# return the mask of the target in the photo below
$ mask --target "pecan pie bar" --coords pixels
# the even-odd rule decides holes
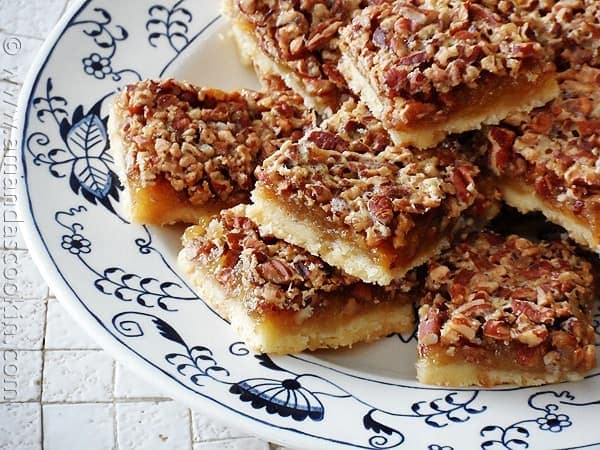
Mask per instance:
[[[540,211],[551,221],[564,227],[573,239],[596,252],[600,252],[600,69],[585,67],[580,70],[570,69],[559,76],[561,93],[558,98],[545,107],[537,109],[530,115],[512,117],[500,127],[493,127],[487,130],[487,144],[489,151],[489,164],[499,178],[498,186],[507,203],[523,212]]]
[[[166,224],[177,222],[195,223],[203,215],[211,215],[224,208],[247,201],[250,189],[254,186],[253,172],[257,164],[276,149],[287,138],[297,138],[312,120],[312,114],[307,111],[300,97],[290,91],[273,93],[269,95],[246,90],[228,93],[216,89],[200,88],[184,82],[169,79],[162,81],[144,81],[130,86],[114,100],[109,120],[111,150],[121,166],[121,179],[128,191],[129,211],[132,220],[137,223]]]
[[[410,149],[391,145],[389,136],[380,122],[372,117],[366,107],[349,102],[319,128],[309,130],[301,140],[287,142],[257,169],[257,183],[252,195],[253,203],[247,213],[265,230],[320,257],[325,261],[366,282],[385,285],[426,261],[447,245],[454,231],[489,218],[495,212],[493,207],[478,208],[472,215],[463,213],[472,206],[484,204],[478,200],[482,193],[478,168],[461,157],[459,141],[448,141],[434,149],[413,154]]]
[[[260,78],[276,75],[282,78],[288,87],[301,94],[309,107],[315,108],[321,113],[335,111],[349,92],[344,79],[337,69],[340,54],[337,43],[339,28],[348,22],[363,0],[225,0],[225,12],[231,19],[233,35],[238,45],[243,61],[254,66]]]
[[[528,111],[549,101],[558,94],[554,66],[539,43],[527,37],[526,26],[518,26],[481,3],[452,0],[405,0],[372,5],[365,8],[340,33],[340,46],[342,54],[339,67],[350,87],[369,107],[376,117],[382,120],[397,144],[408,144],[421,148],[433,146],[450,133],[457,133],[480,128],[483,123],[495,124],[513,111]]]
[[[239,205],[233,209],[225,210],[206,227],[199,225],[190,227],[185,233],[179,262],[204,300],[229,321],[248,346],[258,352],[291,353],[328,347],[335,348],[374,340],[395,332],[409,332],[414,325],[413,301],[415,297],[416,278],[413,272],[403,280],[386,287],[366,284],[336,269],[297,247],[268,235],[261,234],[255,224],[245,216],[245,205]]]
[[[417,378],[421,383],[460,386],[492,386],[500,384],[533,385],[580,379],[596,365],[595,335],[591,317],[595,294],[595,283],[591,264],[575,254],[573,247],[560,241],[535,243],[515,235],[505,237],[489,232],[474,234],[434,261],[429,264],[424,295],[419,313]]]

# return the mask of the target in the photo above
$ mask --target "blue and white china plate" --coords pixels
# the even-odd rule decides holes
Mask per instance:
[[[502,449],[579,448],[600,447],[600,370],[596,370],[583,381],[537,388],[484,390],[431,388],[415,382],[415,336],[392,336],[381,342],[348,350],[279,357],[252,354],[228,327],[192,290],[180,274],[175,263],[181,229],[164,229],[132,225],[125,220],[121,202],[122,196],[107,138],[106,123],[111,98],[128,84],[146,78],[174,76],[205,85],[229,89],[258,86],[251,72],[240,65],[217,0],[88,0],[78,1],[48,39],[23,88],[18,128],[22,154],[19,190],[27,244],[53,290],[81,325],[106,349],[172,396],[221,420],[275,442],[298,448],[335,448],[453,450],[472,448]]]

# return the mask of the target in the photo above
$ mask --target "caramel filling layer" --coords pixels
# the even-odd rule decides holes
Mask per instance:
[[[393,115],[393,98],[388,98],[387,102],[392,109],[385,120],[394,128],[398,130],[417,130],[430,128],[432,123],[438,123],[445,122],[454,117],[467,117],[478,116],[485,112],[493,113],[499,106],[504,107],[508,106],[518,110],[520,105],[528,99],[536,97],[535,93],[554,81],[556,77],[554,73],[538,73],[534,71],[527,71],[514,78],[491,75],[483,78],[476,87],[462,86],[453,90],[446,94],[440,94],[444,98],[436,103],[436,108],[429,113],[417,116],[407,115],[401,120]]]

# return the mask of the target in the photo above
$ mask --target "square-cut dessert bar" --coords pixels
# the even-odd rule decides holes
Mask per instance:
[[[585,67],[579,70],[572,69],[560,74],[560,96],[552,102],[526,116],[517,115],[509,118],[499,127],[492,127],[487,130],[487,142],[490,168],[498,175],[498,185],[506,202],[523,212],[540,211],[551,221],[564,227],[573,239],[596,252],[600,251],[600,69]]]
[[[366,284],[328,265],[318,258],[299,248],[269,235],[261,234],[257,226],[245,216],[245,205],[240,205],[223,211],[206,226],[197,225],[188,228],[183,237],[183,247],[179,257],[180,266],[188,275],[201,297],[223,317],[230,321],[232,326],[249,347],[256,351],[282,354],[322,348],[335,348],[374,340],[395,332],[407,332],[414,328],[414,311],[413,302],[416,297],[416,278],[414,273],[386,287]]]
[[[348,23],[364,0],[314,0],[309,1],[291,0],[225,0],[225,13],[231,21],[233,35],[238,45],[243,61],[254,66],[260,78],[277,75],[291,88],[302,95],[309,107],[317,109],[321,113],[335,111],[349,93],[346,83],[337,68],[340,54],[337,42],[339,28]]]
[[[403,0],[372,5],[365,8],[340,33],[340,47],[342,54],[339,67],[350,87],[382,122],[388,128],[395,143],[425,148],[440,142],[446,135],[480,128],[483,123],[495,124],[512,112],[528,111],[549,101],[558,94],[554,64],[550,62],[541,45],[527,36],[527,28],[513,23],[494,9],[489,9],[481,2],[469,2],[454,0]]]
[[[493,189],[489,189],[478,168],[461,155],[462,146],[457,140],[447,141],[434,149],[413,153],[412,149],[392,145],[388,133],[363,104],[348,102],[319,128],[311,129],[298,141],[288,141],[257,169],[257,184],[252,193],[253,204],[248,208],[248,215],[267,232],[318,255],[325,261],[366,282],[385,285],[426,261],[446,247],[457,230],[485,222],[497,212]]]
[[[592,308],[595,301],[595,281],[591,264],[576,254],[573,247],[560,241],[550,241],[535,243],[515,235],[504,237],[490,232],[474,233],[437,259],[429,263],[424,295],[419,313],[417,378],[422,383],[453,386],[492,386],[500,384],[533,385],[580,379],[596,365],[595,333],[592,324]]]
[[[109,122],[111,149],[120,166],[120,177],[126,188],[131,220],[138,223],[163,224],[178,222],[196,223],[200,217],[213,214],[224,208],[246,201],[254,184],[253,172],[257,164],[276,149],[284,139],[300,137],[303,129],[313,122],[313,115],[304,107],[302,99],[290,91],[267,94],[244,90],[229,92],[200,87],[171,79],[159,81],[146,80],[128,87],[113,102]]]

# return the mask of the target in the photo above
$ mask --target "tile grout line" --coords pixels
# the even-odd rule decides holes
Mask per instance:
[[[69,7],[70,3],[68,0],[66,0],[63,5],[62,12],[61,10],[60,18],[62,18],[65,14],[67,11]]]
[[[113,448],[115,450],[119,450],[118,435],[117,407],[116,396],[116,377],[117,365],[116,360],[113,359],[113,366],[112,389],[112,400],[113,410],[112,414],[113,418],[113,437],[114,441]]]
[[[49,349],[44,349],[45,351],[49,353],[66,352],[86,352],[105,353],[104,349],[98,348],[51,348]]]
[[[4,33],[10,36],[13,36],[19,38],[34,40],[41,42],[45,42],[45,39],[41,37],[17,32],[12,32],[2,28],[0,28],[0,32]]]
[[[40,445],[42,450],[44,450],[44,402],[43,398],[44,394],[45,366],[45,359],[46,351],[45,347],[46,343],[46,337],[48,321],[49,299],[49,289],[48,289],[46,298],[44,300],[45,306],[45,310],[43,332],[42,344],[41,353],[42,358],[41,367],[41,375],[40,398],[39,402],[40,406],[40,426],[41,424],[40,437],[41,441]]]
[[[188,421],[190,436],[189,440],[190,444],[190,450],[193,450],[194,444],[193,422],[192,416],[192,412],[190,408],[187,409],[188,417]]]
[[[64,348],[56,349],[44,349],[46,348],[38,349],[33,349],[30,347],[8,347],[0,346],[0,351],[13,350],[19,352],[46,352],[50,353],[59,352],[67,352],[71,351],[88,352],[86,351],[93,352],[101,353],[104,351],[101,349],[90,349],[80,348],[68,349]]]
[[[114,400],[55,400],[53,401],[45,401],[43,405],[112,405]],[[165,403],[172,402],[175,400],[165,397],[133,397],[129,398],[123,398],[115,399],[114,402],[117,404],[140,403]],[[14,401],[13,403],[31,403],[36,401]]]
[[[98,400],[59,400],[55,401],[44,401],[44,405],[58,406],[83,405],[112,405],[113,401],[111,400],[102,401]],[[164,403],[175,402],[175,400],[168,398],[143,398],[138,398],[118,399],[114,401],[119,404],[142,403]],[[22,401],[15,401],[1,402],[0,405],[13,404],[17,404],[21,405],[28,404],[39,404],[42,402],[35,400],[24,400]]]

